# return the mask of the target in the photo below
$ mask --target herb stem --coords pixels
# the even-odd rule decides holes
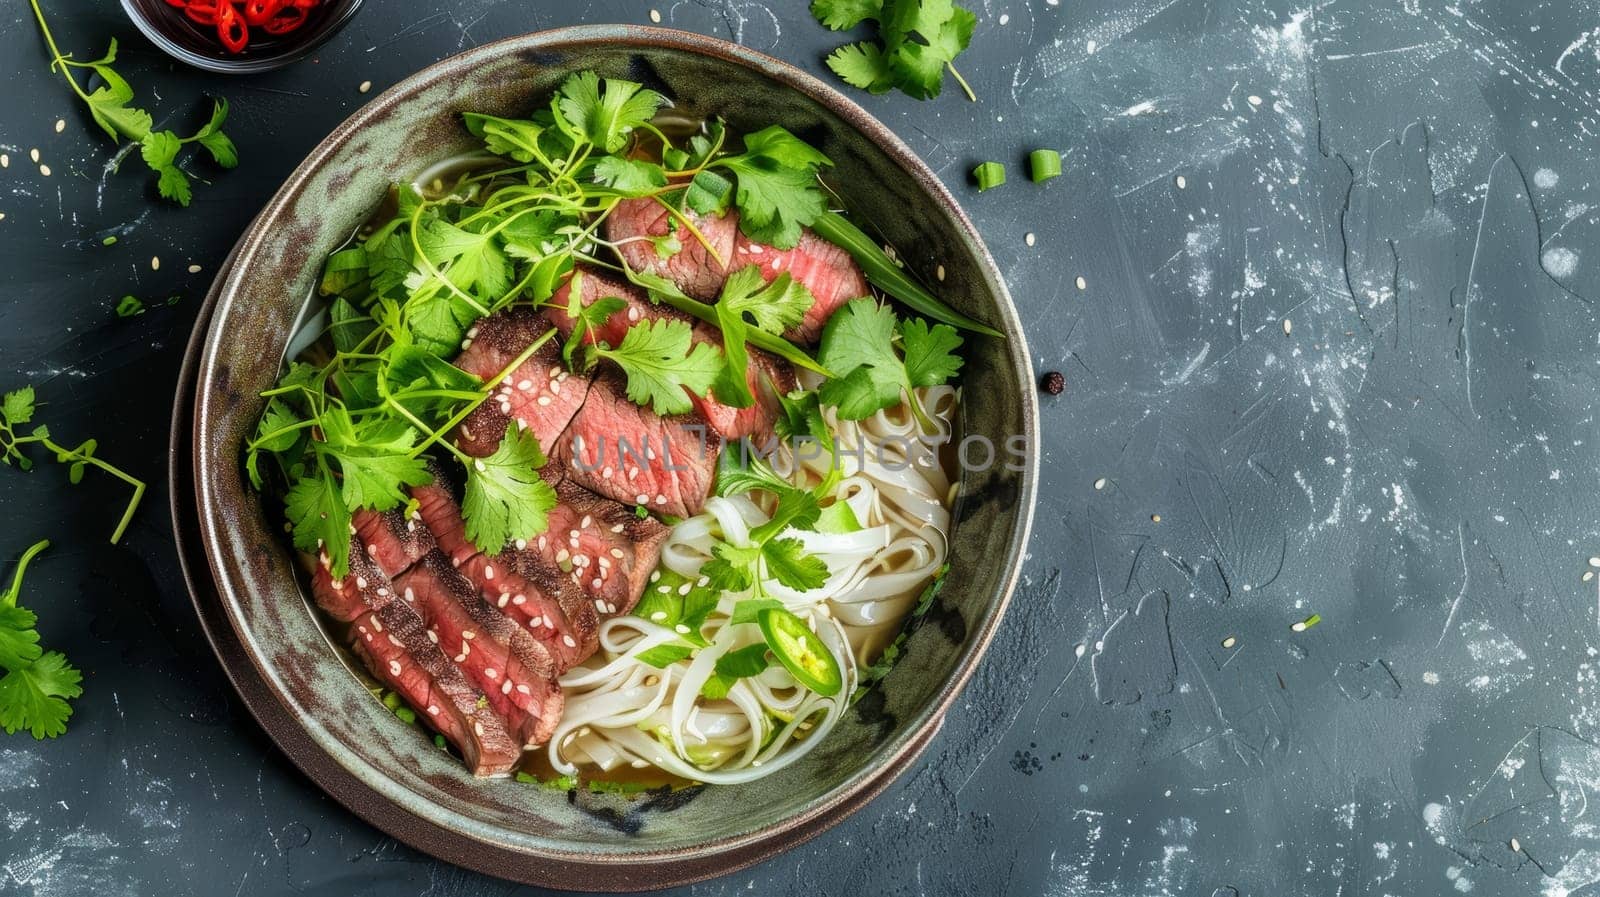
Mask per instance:
[[[51,65],[52,71],[59,66],[62,76],[66,79],[73,90],[83,101],[88,102],[89,96],[78,83],[68,70],[67,57],[60,51],[48,26],[38,0],[30,0],[32,8],[40,27],[41,32],[53,57]]]
[[[442,436],[456,427],[489,397],[500,383],[525,362],[556,334],[555,328],[551,328],[533,342],[496,375],[485,382],[483,390],[468,404],[459,410],[438,429],[431,429],[424,425],[417,428],[427,436],[408,452],[409,457],[416,458],[435,443],[443,444],[464,461],[469,460],[447,442],[439,442]]]
[[[110,538],[111,544],[117,544],[127,528],[142,499],[147,487],[145,482],[90,454],[83,453],[76,449],[68,449],[56,443],[48,437],[28,437],[29,441],[36,440],[48,450],[56,453],[59,462],[75,461],[90,464],[132,486],[134,491],[116,528]]]
[[[0,607],[9,606],[15,606],[20,594],[22,579],[29,564],[34,557],[51,546],[49,540],[45,539],[35,543],[26,550],[19,559],[12,573],[11,585],[4,593],[0,593]]]
[[[977,102],[977,98],[974,92],[966,80],[951,62],[946,64],[949,71],[963,90],[968,98],[970,102]]]

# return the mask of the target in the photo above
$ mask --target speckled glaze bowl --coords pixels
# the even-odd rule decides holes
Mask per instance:
[[[566,889],[639,890],[685,883],[732,871],[799,844],[860,807],[915,761],[986,648],[1011,595],[1026,544],[1035,496],[1037,409],[1024,336],[1000,275],[973,227],[931,171],[894,135],[839,93],[788,65],[719,40],[661,29],[600,25],[501,40],[439,63],[388,90],[339,127],[296,169],[243,238],[197,333],[192,429],[175,428],[175,467],[192,458],[195,518],[176,505],[187,558],[204,557],[210,576],[190,562],[197,603],[229,674],[261,723],[304,771],[350,808],[396,838],[446,860],[509,879]],[[1026,464],[964,473],[948,585],[884,685],[857,704],[840,727],[802,761],[749,786],[694,789],[635,799],[560,793],[505,781],[475,780],[419,730],[404,725],[371,697],[335,648],[298,581],[296,563],[280,526],[244,479],[239,451],[279,370],[287,341],[319,274],[320,260],[354,230],[392,182],[409,179],[429,164],[473,147],[459,113],[527,114],[571,72],[585,68],[646,83],[698,114],[723,116],[740,132],[779,123],[826,151],[850,212],[877,227],[925,282],[944,266],[938,292],[959,309],[1004,331],[1007,339],[968,338],[963,423],[966,434],[1026,440]]]

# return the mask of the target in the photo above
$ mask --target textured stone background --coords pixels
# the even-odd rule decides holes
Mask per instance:
[[[962,66],[983,101],[856,96],[918,149],[964,199],[1008,275],[1040,369],[1065,372],[1067,392],[1044,402],[1043,490],[1025,584],[987,660],[923,762],[871,806],[816,841],[758,868],[690,889],[700,894],[1281,895],[1600,894],[1600,831],[1588,801],[1600,784],[1596,587],[1579,579],[1600,547],[1595,413],[1600,285],[1600,3],[1595,0],[980,0],[980,28]],[[0,472],[0,555],[48,535],[58,546],[37,564],[25,599],[88,678],[69,736],[47,744],[0,736],[0,895],[480,895],[530,892],[415,855],[347,814],[288,767],[232,697],[182,593],[159,484],[122,547],[104,543],[124,493],[103,477],[74,488],[51,469]],[[254,212],[306,150],[362,101],[363,79],[381,88],[433,60],[502,35],[577,22],[648,21],[650,2],[534,3],[369,1],[369,7],[317,60],[274,75],[234,81],[179,70],[138,38],[112,3],[50,2],[60,40],[86,55],[115,33],[140,98],[182,124],[200,116],[202,90],[228,95],[244,165],[200,187],[189,211],[151,202],[138,165],[107,175],[108,148],[46,65],[23,3],[0,12],[0,147],[12,164],[0,172],[0,388],[35,383],[59,434],[100,438],[103,455],[157,482],[180,349],[212,270]],[[826,75],[819,58],[837,39],[809,21],[799,0],[658,2],[664,24],[734,39]],[[1013,160],[1037,144],[1063,149],[1069,174],[1040,189],[1022,181],[979,197],[963,175],[976,160]],[[110,313],[122,294],[183,299],[128,321]],[[27,159],[34,146],[54,172],[45,179]],[[1296,635],[1290,625],[1315,612],[1322,624]]]

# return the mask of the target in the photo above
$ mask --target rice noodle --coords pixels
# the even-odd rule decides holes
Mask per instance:
[[[561,774],[574,774],[580,766],[602,770],[651,766],[671,775],[706,783],[737,784],[767,775],[802,757],[838,723],[859,683],[859,671],[896,633],[914,602],[944,563],[948,550],[950,478],[940,462],[939,448],[952,439],[959,392],[943,385],[916,391],[935,428],[925,433],[904,403],[860,421],[840,420],[831,409],[824,414],[839,450],[841,477],[830,498],[848,504],[863,528],[850,534],[786,531],[828,567],[823,587],[800,592],[768,579],[761,588],[808,624],[845,674],[842,690],[828,698],[804,688],[779,664],[734,683],[723,700],[706,700],[700,692],[723,654],[762,641],[758,627],[727,625],[734,608],[750,592],[724,592],[702,631],[710,643],[689,657],[660,669],[637,659],[645,650],[679,641],[672,629],[633,615],[602,622],[597,655],[561,677],[567,709],[548,747],[549,763]],[[751,529],[769,520],[768,512],[748,495],[709,498],[702,513],[677,524],[662,550],[661,566],[690,579],[697,578],[716,541],[748,546]],[[782,448],[772,466],[797,485],[815,486],[829,472],[834,459]]]

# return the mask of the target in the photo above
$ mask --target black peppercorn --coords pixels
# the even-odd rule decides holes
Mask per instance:
[[[1044,391],[1051,395],[1060,395],[1063,391],[1065,387],[1065,378],[1059,371],[1052,371],[1045,374],[1042,380],[1042,387]]]

